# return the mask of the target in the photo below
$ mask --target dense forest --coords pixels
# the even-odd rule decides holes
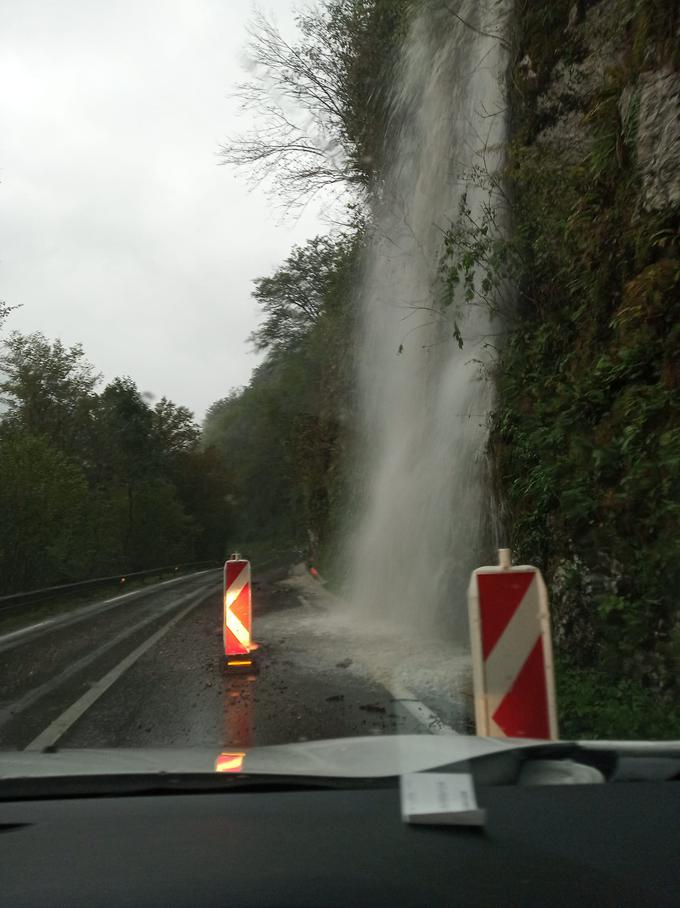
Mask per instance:
[[[25,336],[13,331],[2,343],[0,351],[0,399],[4,405],[0,427],[0,594],[21,591],[86,578],[221,557],[224,553],[227,484],[224,460],[218,451],[200,446],[200,430],[189,410],[163,397],[152,406],[130,378],[116,378],[99,391],[100,378],[79,346],[66,347],[58,340],[51,342],[39,334]]]
[[[497,391],[488,444],[495,498],[505,537],[518,560],[540,565],[551,589],[563,734],[630,736],[679,733],[680,715],[675,707],[680,639],[677,603],[680,434],[678,427],[678,304],[680,299],[678,114],[677,3],[664,0],[518,0],[501,40],[507,45],[508,148],[501,178],[477,173],[478,189],[503,198],[510,216],[501,230],[491,206],[484,223],[470,223],[453,210],[443,252],[441,276],[465,283],[478,302],[481,288],[512,288],[508,337],[487,377]],[[267,181],[277,201],[290,209],[329,187],[341,201],[335,229],[294,250],[274,274],[255,280],[255,298],[262,307],[262,324],[250,340],[267,355],[247,385],[214,404],[205,420],[205,440],[224,452],[237,447],[241,453],[232,491],[243,538],[275,550],[289,547],[291,538],[332,576],[333,539],[353,504],[346,477],[357,440],[353,414],[353,292],[374,199],[380,196],[382,167],[390,146],[389,88],[395,55],[420,4],[387,0],[327,0],[300,21],[300,41],[291,47],[265,18],[254,23],[250,51],[259,68],[242,93],[260,128],[225,143],[225,161],[243,167],[254,182]],[[266,89],[274,84],[306,112],[305,128],[291,123]],[[333,155],[318,156],[315,134],[326,136]]]

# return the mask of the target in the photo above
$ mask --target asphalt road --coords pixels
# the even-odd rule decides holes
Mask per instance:
[[[469,704],[451,688],[464,688],[465,669],[446,673],[455,664],[444,647],[435,657],[445,669],[428,673],[427,645],[421,641],[409,650],[400,638],[375,632],[371,638],[359,632],[352,617],[336,618],[329,597],[310,595],[310,578],[298,575],[291,580],[282,572],[265,574],[255,580],[253,589],[254,637],[258,641],[257,670],[245,675],[227,672],[222,647],[221,575],[210,571],[70,614],[65,624],[38,628],[0,638],[0,748],[205,746],[227,748],[369,734],[469,731]],[[405,686],[403,674],[395,671],[395,660],[420,684],[418,693]]]

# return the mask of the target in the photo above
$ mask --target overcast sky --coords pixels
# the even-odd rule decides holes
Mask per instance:
[[[273,208],[263,191],[248,192],[244,176],[218,164],[218,144],[247,124],[229,92],[241,77],[250,0],[0,0],[0,300],[23,307],[10,315],[4,330],[39,331],[70,344],[81,341],[90,360],[108,378],[129,374],[144,391],[190,406],[200,419],[208,406],[231,388],[246,383],[256,360],[245,340],[257,322],[258,310],[250,295],[252,278],[267,274],[284,259],[291,246],[325,230],[313,205],[295,222],[281,225],[281,211]],[[293,2],[265,3],[286,30],[293,28]]]

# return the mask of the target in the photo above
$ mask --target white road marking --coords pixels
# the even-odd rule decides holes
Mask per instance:
[[[99,647],[72,663],[60,673],[51,677],[45,682],[32,689],[20,699],[9,704],[0,710],[0,729],[43,697],[66,682],[72,677],[98,660],[103,655],[150,624],[158,621],[160,617],[192,601],[196,594],[195,591],[153,613],[134,625],[126,628],[114,637],[108,639]]]
[[[56,743],[71,727],[135,662],[164,636],[193,609],[207,597],[203,590],[190,605],[183,609],[158,631],[125,657],[121,662],[106,674],[25,747],[25,751],[39,751]]]
[[[444,722],[436,713],[431,710],[409,690],[396,683],[386,688],[396,702],[427,729],[430,734],[441,735],[454,735],[458,734],[455,729]]]
[[[73,610],[63,615],[34,624],[0,636],[0,653],[20,645],[27,639],[31,639],[49,631],[69,626],[87,618],[94,613],[102,613],[110,608],[116,607],[132,597],[141,597],[154,592],[159,588],[198,577],[212,571],[208,570],[163,581],[146,588],[129,592]]]

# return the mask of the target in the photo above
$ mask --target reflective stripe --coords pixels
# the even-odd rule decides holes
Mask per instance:
[[[226,592],[226,604],[227,608],[231,607],[244,588],[250,581],[250,564],[246,563],[234,581],[231,582]]]
[[[229,607],[227,611],[226,625],[228,629],[242,646],[248,649],[250,642],[250,634],[243,624]]]

